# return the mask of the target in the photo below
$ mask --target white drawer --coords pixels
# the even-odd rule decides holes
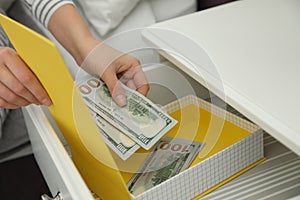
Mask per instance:
[[[55,130],[53,125],[47,117],[42,107],[31,105],[23,109],[26,124],[28,128],[29,135],[32,145],[34,155],[45,179],[53,196],[59,195],[63,200],[90,200],[94,199],[73,163],[61,141],[58,136],[59,130]]]
[[[53,196],[59,193],[61,199],[66,200],[72,199],[77,200],[91,200],[95,199],[77,170],[68,151],[68,147],[61,136],[60,132],[47,109],[37,106],[31,105],[23,109],[33,148],[34,154]],[[234,199],[238,196],[246,196],[250,199],[262,199],[266,197],[273,199],[284,199],[297,196],[300,192],[299,178],[300,174],[300,166],[299,168],[300,158],[295,154],[277,141],[266,134],[265,139],[265,155],[268,159],[260,165],[256,167],[213,192],[207,195],[204,199],[211,199],[209,198],[221,199],[225,198],[230,199]],[[186,76],[181,71],[177,71],[175,67],[168,64],[171,67],[153,66],[145,69],[147,77],[151,85],[149,96],[155,103],[163,105],[171,101],[189,94],[195,94],[199,97],[206,99],[212,97],[217,98],[211,94],[202,86]],[[221,107],[225,103],[221,101],[214,101],[214,103],[220,102]],[[273,183],[275,179],[281,182]],[[268,174],[275,178],[270,179]],[[293,170],[288,168],[293,165]],[[268,184],[268,188],[263,186]],[[252,188],[256,189],[253,193]],[[280,174],[285,170],[283,175]],[[248,188],[247,190],[242,188]]]

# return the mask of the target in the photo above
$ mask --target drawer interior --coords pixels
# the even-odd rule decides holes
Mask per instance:
[[[300,195],[300,157],[294,153],[267,133],[264,133],[264,146],[266,161],[219,188],[206,196],[202,199],[209,199],[213,198],[218,199],[222,199],[226,198],[231,199],[241,198],[256,199],[264,198],[269,199],[284,199]],[[210,92],[203,86],[198,83],[168,62],[165,62],[163,65],[151,66],[145,69],[146,75],[150,84],[150,90],[148,96],[153,102],[159,105],[165,105],[170,102],[188,95],[194,95],[226,109],[231,112],[243,118],[246,118],[244,116]],[[69,157],[73,157],[72,156],[67,143],[49,112],[45,107],[43,110]],[[98,199],[98,197],[93,193],[93,198]]]

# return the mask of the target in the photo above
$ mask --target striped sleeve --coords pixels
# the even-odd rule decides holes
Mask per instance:
[[[23,1],[26,6],[30,11],[34,18],[35,18],[47,28],[48,27],[48,23],[53,13],[60,7],[66,4],[74,4],[72,0],[23,0]]]
[[[2,28],[0,24],[0,46],[10,46],[10,42],[3,29]]]

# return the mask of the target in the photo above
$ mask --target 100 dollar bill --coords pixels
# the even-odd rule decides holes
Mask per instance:
[[[200,142],[196,142],[188,140],[176,138],[166,137],[166,138],[158,142],[154,149],[147,157],[137,173],[131,178],[127,184],[128,189],[132,194],[136,195],[140,194],[149,189],[161,183],[179,173],[188,167],[202,148],[204,144]]]
[[[127,102],[126,106],[122,107],[119,106],[114,102],[106,85],[97,78],[89,76],[90,77],[85,77],[80,80],[77,85],[85,101],[90,108],[129,137],[139,145],[148,151],[159,139],[178,122],[170,116],[148,99],[139,93],[123,85],[123,89],[125,90]]]
[[[135,151],[141,147],[138,145],[132,140],[109,123],[96,113],[94,111],[90,110],[93,117],[103,137],[106,144],[123,160],[125,160],[135,153]]]

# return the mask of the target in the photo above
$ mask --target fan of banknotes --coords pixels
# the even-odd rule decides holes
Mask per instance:
[[[162,136],[169,131],[172,127],[176,125],[177,121],[171,117],[147,98],[135,91],[123,85],[126,94],[127,102],[126,106],[122,107],[118,106],[113,100],[107,87],[106,84],[97,78],[87,75],[76,81],[77,86],[85,102],[89,108],[96,123],[106,143],[121,159],[125,160],[131,156],[135,151],[141,147],[148,150],[159,141]]]

